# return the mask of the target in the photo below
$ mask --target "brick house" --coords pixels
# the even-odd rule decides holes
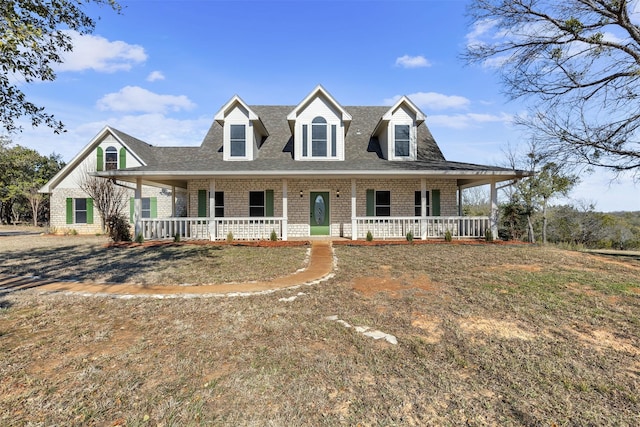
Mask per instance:
[[[130,215],[136,234],[142,234],[145,239],[170,238],[177,234],[184,238],[223,239],[231,232],[236,239],[266,239],[274,232],[281,239],[318,235],[363,239],[369,231],[376,238],[404,238],[409,231],[417,238],[442,237],[447,230],[457,237],[483,237],[488,228],[497,236],[497,183],[516,180],[530,174],[523,171],[446,160],[425,123],[425,115],[405,96],[390,107],[342,106],[320,85],[295,106],[249,106],[236,95],[215,114],[214,121],[200,146],[188,147],[156,147],[107,126],[62,170],[40,191],[51,194],[51,225],[60,228],[73,228],[80,232],[95,232],[99,226],[91,201],[78,187],[78,180],[87,173],[130,187]],[[465,188],[487,184],[491,185],[492,213],[491,217],[465,217],[461,215],[461,191]]]

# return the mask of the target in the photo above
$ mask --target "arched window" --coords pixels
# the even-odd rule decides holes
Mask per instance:
[[[311,137],[312,147],[311,152],[313,157],[323,157],[327,156],[327,121],[322,117],[317,117],[312,120],[312,133]]]
[[[116,148],[112,146],[109,147],[105,149],[105,170],[114,170],[118,169],[118,152]]]

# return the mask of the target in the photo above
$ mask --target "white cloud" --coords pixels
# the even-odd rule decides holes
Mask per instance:
[[[430,110],[459,109],[467,107],[470,103],[469,99],[461,96],[453,95],[446,95],[433,92],[417,92],[406,96],[421,109]],[[400,99],[400,94],[384,100],[385,105],[392,105]]]
[[[473,45],[482,44],[481,38],[482,38],[492,31],[497,25],[498,21],[494,19],[485,19],[474,23],[471,31],[467,33],[465,37],[467,41],[467,45]]]
[[[165,79],[165,77],[163,73],[159,71],[153,71],[147,76],[146,80],[150,82],[152,82]]]
[[[413,56],[405,55],[396,59],[395,65],[405,68],[415,68],[430,67],[431,63],[423,56]]]
[[[170,110],[173,111],[188,110],[194,108],[195,104],[189,100],[187,96],[161,95],[136,86],[126,86],[118,92],[108,94],[101,98],[97,103],[97,107],[101,110],[106,110],[123,112],[163,113]]]
[[[429,126],[438,126],[455,129],[466,129],[478,124],[497,123],[512,124],[514,116],[506,113],[493,114],[481,113],[465,113],[467,114],[443,115],[430,115],[427,120]]]
[[[64,62],[55,66],[56,71],[81,71],[91,69],[95,71],[110,73],[118,71],[128,71],[136,64],[143,63],[148,58],[143,47],[138,45],[132,45],[122,41],[110,41],[103,37],[92,35],[82,35],[74,31],[70,30],[66,32],[71,35],[74,48],[72,52],[69,52],[62,55]]]

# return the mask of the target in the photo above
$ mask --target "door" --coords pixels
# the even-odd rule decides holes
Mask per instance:
[[[330,235],[329,200],[329,192],[310,192],[310,235]]]

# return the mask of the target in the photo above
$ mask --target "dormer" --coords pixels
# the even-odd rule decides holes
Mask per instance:
[[[415,161],[417,158],[417,127],[424,122],[425,116],[414,103],[409,100],[406,96],[403,96],[385,113],[376,126],[373,132],[372,136],[377,137],[380,145],[384,159],[395,161]]]
[[[263,139],[267,137],[268,133],[264,125],[260,119],[239,96],[235,95],[214,115],[214,120],[223,127],[223,161],[240,161],[253,160],[258,157],[258,150]]]
[[[340,161],[345,159],[345,137],[352,119],[351,115],[319,84],[287,117],[294,141],[294,159],[304,161],[325,160]]]

